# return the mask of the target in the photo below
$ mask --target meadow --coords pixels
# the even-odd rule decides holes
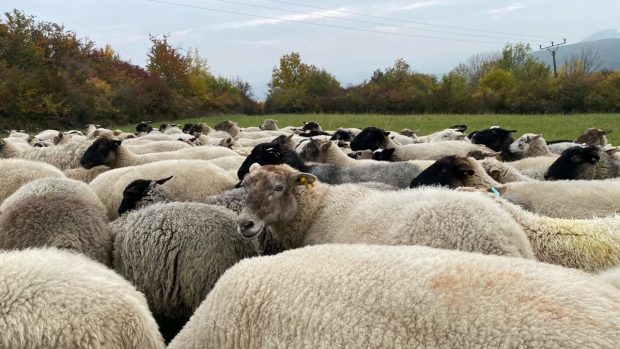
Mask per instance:
[[[499,115],[493,114],[471,115],[437,114],[403,115],[353,114],[276,114],[251,116],[243,115],[226,115],[153,122],[154,127],[166,122],[179,124],[204,122],[211,126],[228,119],[238,122],[241,127],[258,126],[267,118],[277,119],[280,126],[301,125],[303,121],[315,121],[320,123],[325,130],[332,130],[339,127],[358,127],[375,126],[390,130],[399,131],[404,128],[415,129],[420,136],[458,124],[465,124],[469,127],[467,132],[488,128],[493,125],[498,125],[508,129],[516,129],[518,135],[525,133],[541,133],[546,140],[568,139],[575,139],[586,129],[590,127],[596,127],[604,129],[616,129],[616,131],[608,135],[609,141],[613,144],[620,144],[620,114],[585,114],[563,115],[559,114],[539,115]],[[135,131],[135,124],[115,127],[128,131]]]

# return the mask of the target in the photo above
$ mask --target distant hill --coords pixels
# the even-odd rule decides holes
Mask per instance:
[[[620,31],[619,31],[615,29],[605,29],[592,34],[589,36],[581,40],[581,42],[596,41],[606,39],[620,38]]]
[[[557,52],[557,60],[558,68],[563,64],[571,57],[580,53],[582,49],[592,48],[598,51],[598,56],[601,62],[600,70],[615,70],[620,69],[620,38],[612,38],[590,41],[591,38],[601,37],[602,33],[609,35],[614,32],[620,35],[616,30],[606,30],[594,34],[585,39],[581,42],[574,44],[566,45],[562,45]],[[532,52],[532,55],[540,61],[552,66],[552,57],[550,52],[544,50]]]

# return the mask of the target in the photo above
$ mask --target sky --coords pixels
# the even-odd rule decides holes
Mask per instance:
[[[282,55],[295,51],[300,53],[302,60],[332,73],[344,85],[357,84],[369,78],[374,70],[390,67],[398,57],[405,59],[415,71],[442,75],[475,53],[498,51],[507,43],[526,42],[537,48],[566,38],[568,43],[574,43],[599,30],[619,28],[620,1],[614,0],[402,0],[184,0],[0,0],[0,9],[3,13],[17,8],[42,20],[61,23],[81,37],[87,37],[99,46],[111,45],[123,58],[141,66],[145,66],[150,45],[149,35],[170,34],[170,42],[187,50],[197,48],[202,56],[207,58],[211,70],[214,74],[230,78],[238,77],[252,84],[256,98],[264,100],[272,70]]]

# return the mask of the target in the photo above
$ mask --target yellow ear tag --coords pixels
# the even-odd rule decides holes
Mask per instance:
[[[302,176],[301,178],[300,176],[300,182],[304,185],[306,189],[310,189],[312,186],[312,184],[308,182],[308,181],[306,176]]]

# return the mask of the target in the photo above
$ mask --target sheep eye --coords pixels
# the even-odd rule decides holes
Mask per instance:
[[[280,192],[284,190],[284,185],[277,185],[274,189],[274,191]]]

